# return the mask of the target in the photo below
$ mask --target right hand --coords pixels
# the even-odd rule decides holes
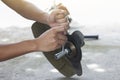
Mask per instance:
[[[34,42],[36,45],[36,51],[40,51],[47,52],[55,50],[59,48],[64,44],[66,43],[67,39],[67,38],[64,34],[60,34],[60,33],[65,31],[65,27],[63,26],[57,26],[59,27],[54,27],[50,29],[45,32],[40,36],[34,40]]]
[[[57,27],[58,25],[65,26],[66,30],[70,27],[69,26],[68,17],[66,17],[70,14],[69,13],[66,7],[61,4],[60,4],[58,5],[57,5],[55,9],[52,10],[48,17],[47,22],[48,20],[48,25],[51,27]]]

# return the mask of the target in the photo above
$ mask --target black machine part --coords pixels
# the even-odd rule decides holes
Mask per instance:
[[[73,32],[71,36],[68,36],[68,40],[71,42],[72,42],[76,49],[76,55],[70,58],[69,56],[67,57],[71,62],[76,71],[76,73],[78,76],[82,75],[82,69],[81,65],[82,53],[81,48],[84,44],[84,38],[83,34],[79,31],[74,31],[76,32]]]
[[[72,35],[67,34],[69,35],[67,35],[68,39],[68,43],[66,43],[65,48],[65,50],[60,52],[56,54],[55,53],[55,58],[58,59],[59,59],[64,56],[65,56],[69,59],[75,70],[77,75],[79,76],[82,75],[82,69],[81,65],[82,53],[81,48],[84,44],[84,38],[83,34],[79,31],[76,31],[72,33]],[[71,46],[76,48],[72,49],[71,49]]]

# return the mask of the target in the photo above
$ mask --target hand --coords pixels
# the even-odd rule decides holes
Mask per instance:
[[[45,32],[39,37],[34,40],[35,46],[36,44],[36,49],[37,51],[41,51],[45,52],[52,51],[59,48],[64,44],[65,44],[66,40],[67,42],[67,37],[64,35],[60,33],[64,31],[65,31],[65,27],[61,26],[57,26],[59,27],[54,27],[50,29]]]
[[[68,29],[69,25],[68,19],[67,15],[69,14],[68,10],[66,9],[67,8],[62,5],[62,4],[58,4],[60,5],[57,5],[55,9],[53,9],[49,15],[48,21],[48,25],[51,27],[61,26],[59,25],[64,26],[65,26],[66,29]]]

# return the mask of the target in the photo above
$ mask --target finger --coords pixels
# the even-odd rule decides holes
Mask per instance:
[[[56,45],[55,48],[58,49],[62,47],[62,45],[63,45],[67,42],[60,40],[58,40],[55,45]]]
[[[55,10],[54,8],[54,11],[55,15],[59,15],[62,14],[62,16],[66,16],[69,15],[67,11],[63,9],[56,8]]]
[[[69,27],[69,22],[64,22],[66,23],[59,23],[59,26],[64,26],[65,30],[67,30],[71,27]]]
[[[57,19],[61,19],[65,17],[65,15],[63,14],[59,14],[54,17]]]
[[[60,15],[60,12],[64,11],[60,9],[56,9],[52,10],[50,14],[50,19],[49,17],[50,21],[53,21],[54,23],[55,19],[55,15],[56,17],[59,13]],[[63,14],[63,13],[62,12],[62,14]]]
[[[63,45],[67,42],[63,40],[59,40],[58,43],[61,47]]]
[[[58,49],[62,47],[62,45],[58,44],[56,47],[56,49]]]
[[[59,33],[66,36],[67,32],[67,30],[64,30],[66,31]]]
[[[66,30],[69,29],[69,23],[68,22],[60,23],[56,23],[58,22],[54,23],[51,25],[50,25],[53,29],[53,27],[57,27],[64,26]]]
[[[53,43],[54,47],[54,49],[58,49],[62,47],[63,44],[65,44],[65,42],[60,40],[56,40],[56,41],[57,42]]]
[[[57,16],[58,15],[62,14],[64,17],[68,15],[67,11],[61,9],[61,10],[62,11],[58,12]]]
[[[57,24],[58,23],[62,23],[67,22],[67,18],[62,18],[64,19],[56,19]]]
[[[65,11],[61,9],[54,9],[51,13],[51,14],[56,15],[60,14],[64,14]]]
[[[58,33],[57,36],[58,40],[60,40],[67,41],[67,37],[63,34],[65,33]]]
[[[51,51],[55,50],[60,48],[61,46],[58,42],[58,40],[52,44],[52,50]]]
[[[69,13],[69,12],[67,8],[65,6],[60,3],[60,5],[59,3],[56,7],[59,9],[65,10],[68,15]]]
[[[63,26],[57,26],[59,27],[54,27],[52,28],[55,35],[56,34],[60,32],[64,32],[65,31],[65,27]]]

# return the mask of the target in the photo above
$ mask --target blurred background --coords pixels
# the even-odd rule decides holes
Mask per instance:
[[[60,2],[62,3],[67,7],[70,12],[70,13],[72,17],[73,18],[78,21],[81,25],[90,26],[106,25],[110,26],[111,25],[117,25],[115,24],[119,25],[120,23],[120,14],[119,16],[120,12],[120,1],[118,0],[78,0],[80,1],[76,0],[55,0],[57,4],[58,3]],[[12,10],[10,9],[5,5],[1,2],[0,3],[1,4],[0,7],[1,13],[0,17],[2,18],[1,20],[2,24],[0,24],[0,26],[9,27],[7,26],[16,25],[18,26],[19,25],[23,27],[27,25],[31,24],[31,21],[29,21],[23,18],[17,14]],[[45,1],[37,0],[27,0],[33,3],[39,7],[43,10],[47,10],[49,8],[54,4],[54,0],[43,0]],[[7,24],[5,23],[6,21],[7,23]]]
[[[50,7],[54,5],[54,3],[59,4],[57,3],[61,3],[67,7],[70,13],[70,15],[73,20],[71,24],[72,29],[71,31],[79,30],[85,35],[99,35],[99,39],[97,40],[85,40],[85,45],[82,49],[83,53],[82,63],[83,69],[83,75],[79,77],[78,76],[74,76],[71,78],[66,78],[57,71],[46,59],[42,54],[41,52],[36,52],[24,55],[4,62],[0,62],[0,80],[119,80],[120,78],[120,53],[119,55],[120,49],[120,1],[118,0],[26,0],[31,2],[37,6],[41,9],[45,11],[48,11]],[[0,44],[12,43],[22,41],[22,40],[33,39],[33,35],[31,30],[31,26],[34,22],[35,21],[28,20],[22,17],[18,14],[8,7],[1,1],[0,4],[0,11],[1,9],[0,18]]]

